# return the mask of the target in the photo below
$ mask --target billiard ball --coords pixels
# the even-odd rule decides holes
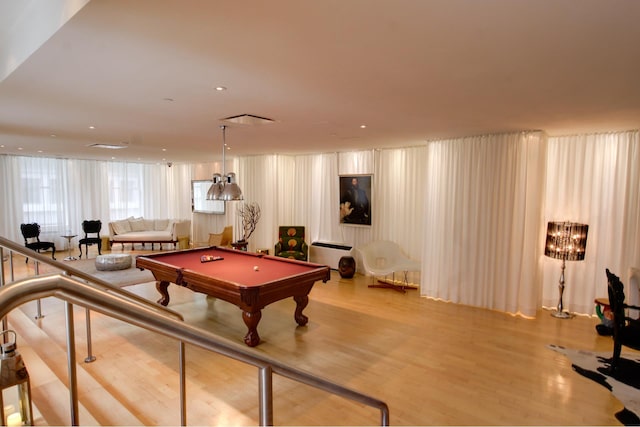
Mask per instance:
[[[257,265],[253,267],[254,271],[258,271],[259,269],[259,268]]]

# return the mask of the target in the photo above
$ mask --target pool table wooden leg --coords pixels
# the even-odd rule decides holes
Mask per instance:
[[[308,304],[309,300],[307,295],[303,295],[301,296],[294,296],[294,300],[296,301],[296,307],[294,317],[299,326],[305,326],[308,322],[308,317],[301,313]]]
[[[164,306],[168,305],[170,299],[168,291],[169,282],[167,281],[156,281],[156,288],[161,295],[161,298],[156,302]]]
[[[260,338],[257,331],[257,326],[261,318],[261,309],[255,312],[251,312],[243,311],[242,316],[245,323],[248,328],[248,331],[244,338],[245,344],[251,347],[257,346],[260,342]]]

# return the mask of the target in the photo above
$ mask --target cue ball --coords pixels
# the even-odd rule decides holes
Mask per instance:
[[[257,265],[253,267],[254,271],[258,271],[259,269],[259,268]]]

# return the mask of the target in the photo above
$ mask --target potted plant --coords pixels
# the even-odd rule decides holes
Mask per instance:
[[[244,203],[237,207],[237,215],[241,218],[243,233],[242,238],[237,242],[232,245],[237,249],[247,250],[248,240],[251,235],[254,232],[261,215],[261,210],[259,204],[255,202],[250,203]]]

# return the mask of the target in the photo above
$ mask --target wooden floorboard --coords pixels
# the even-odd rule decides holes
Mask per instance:
[[[541,310],[534,319],[422,298],[414,289],[404,294],[388,289],[369,289],[370,279],[357,274],[353,279],[343,279],[333,270],[330,282],[315,284],[305,313],[310,319],[308,326],[298,327],[293,318],[295,304],[291,298],[266,307],[258,329],[263,342],[252,350],[383,400],[389,405],[391,425],[620,425],[614,414],[624,408],[605,388],[573,372],[569,360],[546,347],[549,343],[593,351],[611,351],[611,338],[599,336],[594,329],[599,320],[582,316],[562,321]],[[83,366],[97,384],[116,397],[145,425],[179,425],[178,396],[178,342],[104,316],[92,313],[93,351],[97,361]],[[187,345],[188,425],[258,425],[258,376],[257,369]],[[378,425],[379,412],[277,376],[274,382],[274,423],[280,425]],[[246,331],[239,308],[171,284],[169,307],[183,314],[186,322],[240,343]],[[61,348],[66,348],[63,303],[49,298],[41,301],[45,317],[38,325]],[[86,347],[84,309],[75,308],[78,360],[82,363]],[[152,282],[125,288],[154,302],[159,296]],[[35,315],[35,302],[27,303],[20,309],[31,318]],[[122,425],[116,417],[107,421],[111,425]]]

